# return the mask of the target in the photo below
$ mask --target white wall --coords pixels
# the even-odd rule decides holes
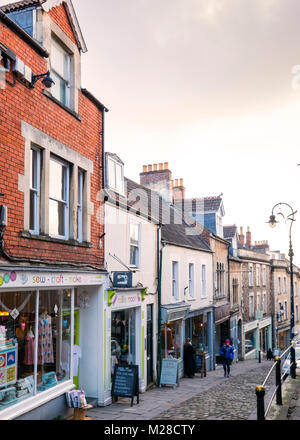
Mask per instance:
[[[210,306],[213,301],[213,285],[212,281],[213,277],[212,266],[212,254],[204,251],[185,248],[173,245],[167,245],[163,250],[163,257],[162,292],[162,305],[185,301],[191,305],[191,311]],[[179,264],[179,298],[177,300],[172,297],[172,261],[177,261]],[[189,264],[194,263],[194,298],[189,297],[188,288],[186,291],[186,296],[184,296],[184,288],[189,286]],[[202,297],[202,265],[206,265],[206,296]]]

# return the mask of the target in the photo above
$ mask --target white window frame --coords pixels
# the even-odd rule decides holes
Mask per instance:
[[[249,265],[249,287],[253,287],[253,266],[251,265]]]
[[[202,277],[202,288],[201,293],[202,291],[202,297],[207,297],[207,276],[206,265],[203,264],[202,267],[201,271]]]
[[[108,164],[107,168],[108,172],[108,180],[107,182],[109,187],[115,191],[119,193],[124,195],[124,169],[123,165],[116,161],[108,155]],[[120,167],[121,171],[121,186],[119,187],[118,188],[117,175],[117,167]],[[111,176],[111,169],[109,165],[110,163],[113,164],[113,176]]]
[[[38,148],[32,145],[30,151],[34,151],[37,153],[36,160],[36,188],[30,187],[30,193],[34,191],[34,229],[29,229],[29,232],[33,235],[40,235],[40,208],[41,186],[41,175],[42,155],[42,151]],[[30,170],[32,174],[33,160],[33,154],[30,158]],[[29,226],[31,221],[30,214],[30,209],[29,212]]]
[[[140,268],[140,245],[141,237],[140,239],[141,229],[141,225],[138,223],[130,222],[129,227],[129,259],[130,267]],[[131,228],[133,227],[138,227],[138,243],[137,245],[131,242]],[[131,247],[135,247],[137,250],[137,259],[136,264],[132,263],[131,260]]]
[[[172,261],[172,298],[178,300],[179,298],[179,265],[178,261]]]
[[[196,297],[195,296],[195,279],[194,274],[195,272],[194,267],[194,263],[189,263],[189,296],[192,298]]]
[[[54,98],[58,100],[60,102],[67,107],[70,107],[71,95],[71,55],[56,38],[52,38],[51,41],[51,46],[55,46],[58,51],[62,52],[65,58],[66,62],[65,69],[66,67],[66,73],[65,71],[66,78],[63,78],[60,73],[57,72],[53,66],[54,64],[52,60],[51,67],[51,74],[54,81],[54,83],[57,76],[59,80],[63,81],[65,89],[65,102],[63,102],[61,98],[62,97],[58,98],[52,94]],[[51,56],[53,55],[53,51],[52,50]]]
[[[69,214],[70,206],[70,164],[62,159],[56,156],[51,154],[50,159],[49,168],[51,165],[51,161],[55,161],[65,167],[66,171],[65,187],[64,189],[66,196],[66,200],[57,199],[51,196],[49,191],[49,204],[51,199],[56,202],[64,203],[64,219],[65,231],[65,235],[61,235],[49,234],[51,237],[65,240],[69,240],[70,222]],[[49,172],[49,184],[51,188],[50,175],[50,170]],[[49,214],[50,216],[50,211]]]
[[[82,243],[83,241],[83,215],[84,193],[84,182],[85,174],[83,170],[79,169],[78,170],[78,188],[77,209],[77,238],[78,242]]]

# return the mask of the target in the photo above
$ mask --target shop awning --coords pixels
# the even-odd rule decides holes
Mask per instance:
[[[170,304],[161,306],[161,324],[164,324],[168,322],[185,319],[188,313],[191,306],[192,305],[185,303],[187,302],[182,302],[180,303],[174,304]]]

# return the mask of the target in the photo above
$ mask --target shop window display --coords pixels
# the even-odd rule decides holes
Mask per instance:
[[[129,310],[114,312],[112,314],[111,339],[111,373],[114,374],[114,369],[116,364],[135,364],[136,358],[135,354],[136,350],[135,343],[136,345],[136,334],[135,311],[130,309]]]
[[[201,353],[205,351],[208,351],[208,334],[206,317],[202,315],[195,317],[192,320],[192,344],[194,347],[196,351],[196,353]]]
[[[182,323],[177,321],[172,322],[168,322],[165,326],[162,327],[161,334],[162,349],[163,357],[164,358],[172,357],[177,359],[181,359],[181,333]]]
[[[0,411],[27,398],[52,387],[63,381],[70,379],[70,322],[64,319],[63,314],[66,310],[71,314],[71,293],[64,291],[50,291],[48,292],[40,292],[37,305],[37,292],[0,292]]]

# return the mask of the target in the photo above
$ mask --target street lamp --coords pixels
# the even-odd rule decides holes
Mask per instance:
[[[274,213],[275,208],[279,207],[284,206],[288,207],[291,211],[291,213],[285,216],[282,212],[278,212],[277,215],[281,215],[285,221],[290,220],[289,237],[289,249],[290,273],[290,287],[291,285],[290,294],[290,306],[291,310],[290,323],[290,345],[293,341],[294,335],[294,293],[293,270],[293,256],[294,256],[292,244],[291,232],[293,224],[296,221],[295,216],[296,213],[290,205],[286,203],[278,203],[273,207],[272,212],[270,218],[268,222],[270,227],[274,228],[278,222],[277,223],[276,217]],[[292,344],[291,352],[291,377],[296,379],[296,373],[295,350]]]

